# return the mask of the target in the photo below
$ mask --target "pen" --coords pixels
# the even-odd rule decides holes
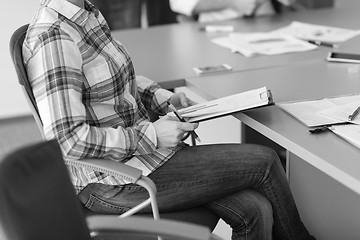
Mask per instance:
[[[359,114],[360,110],[360,105],[352,114],[348,116],[348,120],[351,121]]]
[[[328,126],[321,126],[323,127],[319,127],[314,129],[310,129],[309,132],[315,134],[321,133],[326,131],[327,129],[328,131]]]
[[[186,122],[186,121],[180,114],[174,106],[169,102],[166,103],[170,106],[169,107],[180,121],[182,122]],[[192,134],[197,141],[201,142],[200,138],[199,137],[196,133],[195,131],[191,131]]]
[[[330,43],[324,42],[317,40],[307,40],[307,42],[308,42],[315,45],[327,47],[333,48],[337,48],[337,45]]]

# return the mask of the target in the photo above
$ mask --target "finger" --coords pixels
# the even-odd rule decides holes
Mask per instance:
[[[185,94],[186,93],[182,93],[182,92],[178,94],[178,95],[180,102],[181,106],[186,107],[188,106],[188,99]]]
[[[161,120],[170,121],[179,121],[177,117],[174,115],[167,115],[169,114],[162,116],[160,118]]]
[[[187,132],[183,134],[182,135],[181,139],[178,140],[182,141],[188,138],[190,134],[190,132]]]
[[[198,103],[193,100],[188,98],[188,105],[191,106],[198,104]]]
[[[193,123],[184,122],[180,123],[178,128],[182,131],[186,132],[195,130],[197,128],[198,124],[197,123]]]

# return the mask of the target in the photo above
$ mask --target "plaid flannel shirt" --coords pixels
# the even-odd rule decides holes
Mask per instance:
[[[44,132],[47,139],[57,139],[61,147],[64,157],[70,159],[97,158],[122,162],[142,170],[144,175],[148,175],[168,160],[180,147],[172,149],[158,148],[156,134],[153,124],[149,120],[146,109],[151,109],[158,113],[163,114],[169,111],[166,102],[173,93],[160,88],[157,84],[144,77],[136,76],[131,60],[123,45],[113,39],[108,26],[100,12],[89,2],[85,0],[85,10],[63,0],[41,0],[41,6],[31,22],[23,47],[24,62],[44,127]],[[78,194],[88,183],[100,183],[114,185],[127,184],[124,180],[99,172],[91,171],[77,167],[69,167],[73,183]]]

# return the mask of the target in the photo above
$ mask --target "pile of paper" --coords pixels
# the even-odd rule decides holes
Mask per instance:
[[[278,29],[272,32],[276,34],[285,34],[290,35],[296,37],[300,39],[318,41],[330,43],[340,43],[348,40],[359,34],[359,30],[353,30],[349,29],[332,27],[328,26],[318,25],[305,23],[294,21],[290,25],[283,28]]]
[[[295,52],[309,51],[317,48],[317,45],[307,42],[309,41],[313,42],[315,41],[327,43],[341,43],[359,34],[360,32],[357,30],[346,29],[298,22],[292,22],[291,24],[285,27],[269,32],[245,33],[232,33],[225,37],[221,37],[212,39],[212,42],[226,48],[228,48],[233,52],[239,53],[247,57],[258,55],[274,55]]]
[[[360,115],[356,118],[351,121],[347,118],[353,113],[355,109],[360,106],[360,94],[355,94],[353,95],[349,95],[330,98],[290,102],[280,103],[277,104],[279,107],[293,116],[309,127],[314,127],[318,126],[335,124],[344,123],[351,123],[360,125]]]
[[[358,115],[350,121],[349,116],[353,114],[357,110],[360,105],[360,94],[355,94],[353,95],[341,96],[337,97],[313,100],[282,103],[277,104],[279,107],[293,116],[309,127],[328,126],[327,128],[356,147],[360,148],[360,115]]]
[[[289,35],[280,34],[272,33],[233,33],[226,37],[212,39],[213,42],[221,46],[228,48],[233,52],[239,53],[247,57],[261,54],[262,55],[274,55],[295,52],[309,51],[317,48],[317,46],[296,38]]]

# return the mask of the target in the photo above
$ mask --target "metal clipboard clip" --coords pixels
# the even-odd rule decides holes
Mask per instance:
[[[267,91],[260,93],[260,99],[268,99],[269,104],[270,103],[273,103],[273,97],[271,91],[272,90],[267,90]]]

